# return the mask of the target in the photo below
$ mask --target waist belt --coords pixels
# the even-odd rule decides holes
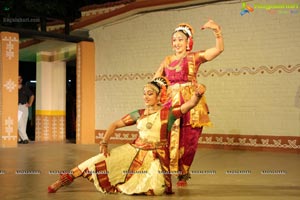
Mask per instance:
[[[132,145],[133,146],[137,148],[148,150],[159,148],[165,147],[167,146],[167,142],[165,141],[152,142],[145,139],[139,138],[138,137]]]
[[[177,83],[173,85],[170,86],[170,88],[174,89],[178,89],[182,87],[191,86],[192,84],[192,82],[187,82],[185,83]]]

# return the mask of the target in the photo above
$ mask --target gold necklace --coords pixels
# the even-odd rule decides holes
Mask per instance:
[[[157,118],[159,110],[158,112],[157,110],[156,115],[157,116],[155,116],[153,121],[151,122],[149,122],[149,115],[150,115],[148,111],[147,120],[146,127],[147,129],[151,129],[153,126]]]
[[[166,67],[170,70],[175,70],[177,72],[181,71],[182,67],[181,66],[182,60],[183,59],[179,60],[177,64],[175,66],[171,66],[169,65]]]
[[[178,55],[174,54],[174,55],[176,59],[177,60],[184,59],[182,58],[186,57],[187,53],[186,51],[185,53],[182,54],[184,55]]]
[[[173,62],[175,61],[178,63],[173,66],[168,65],[167,68],[171,70],[175,70],[177,72],[181,71],[182,67],[181,65],[183,61],[184,57],[186,57],[187,53],[183,53],[185,54],[182,56],[173,55],[175,56],[175,60],[171,61]]]

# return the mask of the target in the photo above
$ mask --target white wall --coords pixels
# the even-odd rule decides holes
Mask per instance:
[[[143,108],[142,93],[142,87],[150,79],[165,56],[172,53],[171,44],[171,34],[176,26],[182,22],[190,23],[195,29],[194,50],[206,49],[215,45],[214,34],[209,30],[201,31],[200,28],[210,17],[221,25],[225,43],[225,51],[216,59],[201,66],[198,80],[208,86],[207,97],[214,127],[204,129],[205,133],[253,135],[300,136],[300,18],[300,2],[291,0],[283,2],[298,4],[299,8],[294,9],[294,13],[290,14],[290,9],[275,9],[272,14],[267,10],[256,8],[250,13],[243,16],[239,15],[243,4],[238,1],[208,5],[204,5],[181,9],[156,12],[138,15],[92,30],[89,35],[95,39],[96,49],[96,129],[106,129],[110,122],[119,118],[136,108]],[[282,4],[283,1],[249,1],[248,5],[254,7],[255,4]],[[135,126],[127,129],[135,131]]]

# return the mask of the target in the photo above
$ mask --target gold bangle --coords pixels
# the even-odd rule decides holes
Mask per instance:
[[[217,30],[219,31],[214,31],[215,37],[218,38],[222,37],[222,33],[221,30]]]
[[[98,144],[104,146],[108,146],[108,143],[103,141],[102,141]]]
[[[197,92],[195,92],[196,97],[201,98],[203,94],[201,94]]]

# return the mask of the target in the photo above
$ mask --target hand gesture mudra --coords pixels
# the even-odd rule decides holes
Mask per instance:
[[[195,81],[197,80],[192,80],[192,84],[195,91],[196,96],[201,96],[205,93],[206,89],[206,86],[203,84],[199,84]]]
[[[205,93],[206,89],[206,86],[202,84],[197,84],[195,90],[196,95],[201,95],[201,96]]]
[[[202,30],[207,29],[211,29],[215,31],[219,31],[220,30],[220,26],[212,20],[210,19],[211,20],[207,20],[209,21],[205,23],[201,28]]]
[[[106,157],[110,155],[109,153],[107,144],[103,145],[105,144],[100,144],[99,148],[99,152],[104,154],[105,158]]]

